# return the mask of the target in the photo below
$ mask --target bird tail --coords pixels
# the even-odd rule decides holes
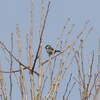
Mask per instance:
[[[55,50],[55,52],[62,52],[59,50]]]

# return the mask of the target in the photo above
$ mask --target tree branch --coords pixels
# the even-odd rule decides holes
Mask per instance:
[[[16,58],[8,49],[3,42],[0,41],[0,43],[2,47],[3,48],[7,51],[10,56],[12,56],[13,59],[18,63],[24,67],[23,70],[27,69],[30,70],[32,70],[30,68],[25,65],[20,61],[18,61],[20,60]],[[21,70],[19,68],[18,70],[10,71],[11,72],[7,71],[0,71],[0,72],[5,73],[11,73],[20,72]],[[36,71],[32,71],[36,74],[39,75]]]
[[[41,46],[43,33],[45,28],[47,16],[49,11],[50,3],[52,2],[49,1],[46,14],[45,17],[43,24],[42,30],[40,36],[39,44],[38,48],[35,59],[33,65],[32,70],[32,74],[33,74],[36,62],[38,58],[38,56],[40,49]]]

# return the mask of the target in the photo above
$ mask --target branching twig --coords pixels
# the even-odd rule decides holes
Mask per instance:
[[[76,83],[77,82],[74,82],[70,90],[69,91],[69,92],[65,100],[68,100],[69,96],[71,93]]]
[[[68,90],[68,87],[70,83],[72,77],[72,73],[71,72],[70,77],[68,83],[67,83],[65,91],[63,96],[63,100],[65,100],[65,96]]]
[[[89,98],[91,94],[94,87],[95,86],[98,75],[98,73],[97,73],[94,78],[94,80],[93,85],[92,85],[90,90],[89,93]]]

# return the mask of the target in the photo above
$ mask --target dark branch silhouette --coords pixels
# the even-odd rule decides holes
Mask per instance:
[[[45,17],[42,29],[40,36],[39,44],[38,48],[35,59],[33,65],[32,70],[32,74],[33,74],[36,62],[38,58],[38,56],[40,49],[41,46],[43,33],[45,28],[46,22],[47,17],[48,15],[50,4],[52,2],[49,1],[46,14]]]

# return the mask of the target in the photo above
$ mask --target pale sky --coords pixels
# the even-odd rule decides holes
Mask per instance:
[[[86,52],[87,50],[89,51],[93,49],[94,49],[96,52],[97,48],[98,39],[100,35],[100,16],[99,12],[100,6],[100,0],[51,0],[51,4],[50,11],[48,16],[48,20],[46,26],[45,32],[46,34],[45,43],[49,41],[52,41],[51,44],[55,45],[55,38],[57,38],[57,36],[61,31],[63,25],[67,18],[70,17],[71,19],[71,23],[74,24],[75,24],[75,33],[79,31],[87,20],[90,20],[90,26],[93,26],[94,28],[93,32],[91,34],[88,38],[86,44]],[[15,33],[16,31],[16,24],[19,24],[21,29],[22,34],[27,33],[29,30],[30,12],[30,0],[1,0],[0,3],[0,40],[4,42],[9,46],[10,34],[11,32]],[[34,0],[35,2],[35,14],[34,18],[35,22],[35,26],[34,29],[36,29],[35,32],[38,32],[38,30],[40,22],[40,4],[38,0]],[[77,96],[76,97],[74,93],[74,97],[75,99],[75,96],[77,100]],[[13,99],[16,100],[18,99]],[[77,95],[79,94],[75,94]],[[60,100],[59,98],[58,100]]]

